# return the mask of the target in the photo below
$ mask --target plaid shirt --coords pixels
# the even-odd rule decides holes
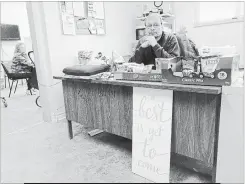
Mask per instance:
[[[32,63],[31,65],[29,61],[28,63],[28,57],[26,53],[16,53],[13,58],[12,63],[12,64],[11,68],[13,73],[27,73],[31,72],[32,68],[33,68]]]

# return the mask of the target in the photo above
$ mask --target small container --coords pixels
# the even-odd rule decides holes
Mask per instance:
[[[156,65],[156,69],[158,72],[162,72],[160,71],[164,68],[172,68],[172,70],[173,72],[177,70],[177,64],[178,58],[174,57],[175,58],[156,58],[155,61]]]
[[[90,60],[89,59],[79,58],[79,65],[87,65],[88,64]]]
[[[90,51],[80,51],[78,52],[78,56],[79,64],[82,65],[87,65],[90,60],[92,56],[92,53],[94,52]]]

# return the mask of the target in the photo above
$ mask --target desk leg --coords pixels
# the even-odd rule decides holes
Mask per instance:
[[[73,135],[72,126],[72,122],[69,120],[67,120],[68,124],[69,138],[72,139],[73,139]]]

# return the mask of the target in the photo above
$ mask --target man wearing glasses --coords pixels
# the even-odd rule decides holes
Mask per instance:
[[[145,24],[146,28],[145,29],[145,36],[140,39],[136,47],[135,54],[130,58],[129,62],[143,63],[144,65],[153,64],[154,64],[153,70],[154,68],[155,70],[155,58],[168,58],[180,56],[180,50],[176,36],[172,34],[163,32],[162,20],[160,15],[156,13],[151,13],[146,19]]]

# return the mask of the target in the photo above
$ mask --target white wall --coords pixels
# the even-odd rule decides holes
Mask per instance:
[[[87,49],[96,52],[100,51],[110,58],[112,50],[116,50],[120,55],[126,55],[130,53],[132,49],[132,45],[136,38],[135,31],[136,20],[135,19],[137,14],[136,10],[137,5],[147,4],[149,8],[153,8],[153,2],[104,2],[105,17],[106,27],[106,35],[94,36],[96,35],[77,35],[73,36],[69,35],[63,35],[62,27],[61,24],[60,11],[58,2],[43,2],[44,6],[45,19],[46,23],[48,39],[48,45],[50,52],[52,72],[52,75],[57,75],[61,74],[64,67],[76,64],[78,62],[77,58],[77,54],[79,50]],[[54,106],[53,109],[54,113],[58,113],[63,110],[62,106],[64,106],[62,88],[61,84],[53,86],[53,101]],[[53,80],[54,85],[55,84],[60,81]],[[166,9],[169,7],[167,2],[167,6],[163,7]],[[58,110],[56,109],[61,108]]]
[[[43,2],[48,39],[48,45],[51,59],[52,75],[58,75],[62,73],[63,68],[67,66],[74,65],[77,61],[77,54],[79,50],[86,49],[90,49],[96,52],[100,51],[108,56],[111,56],[112,50],[116,50],[120,55],[126,55],[130,53],[132,46],[132,44],[135,40],[135,21],[136,13],[135,9],[137,2],[104,2],[105,17],[106,27],[106,35],[94,36],[96,35],[78,35],[74,36],[68,35],[63,35],[62,29],[58,2]],[[57,109],[64,106],[62,88],[61,83],[52,87],[53,89],[53,105],[54,103],[53,111],[57,114]],[[54,80],[53,83],[56,83],[60,81]]]
[[[31,42],[29,26],[26,8],[26,3],[24,2],[1,2],[1,23],[8,24],[14,24],[19,25],[20,34],[21,38],[21,41],[25,43],[28,51],[32,50],[32,46]],[[18,42],[19,41],[2,41],[1,50],[1,56],[2,60],[10,60],[12,59],[15,46]]]
[[[67,35],[63,35],[59,11],[59,6],[58,2],[44,2],[44,9],[46,17],[47,31],[48,35],[49,47],[50,50],[53,75],[59,74],[65,66],[73,64],[77,62],[77,54],[79,50],[85,49],[92,50],[96,52],[101,51],[106,55],[111,56],[112,49],[123,55],[130,52],[132,42],[135,38],[135,32],[134,28],[135,20],[131,17],[134,17],[135,12],[133,11],[134,3],[130,2],[104,2],[105,15],[106,29],[106,35],[94,36],[96,35],[79,35],[73,36]]]
[[[123,56],[131,52],[131,45],[135,40],[135,19],[137,12],[137,5],[147,4],[151,9],[153,6],[153,2],[104,2],[106,27],[106,35],[101,36],[89,35],[79,35],[73,36],[63,35],[60,17],[58,2],[44,2],[44,7],[48,38],[52,69],[52,74],[57,75],[61,74],[64,67],[77,63],[77,51],[84,49],[90,49],[96,52],[101,51],[110,57],[112,50],[115,50]],[[198,47],[203,45],[214,46],[235,45],[238,51],[241,55],[241,62],[244,63],[243,58],[243,43],[240,41],[243,40],[243,23],[238,23],[218,25],[195,28],[193,27],[195,2],[174,2],[170,3],[166,2],[163,6],[165,11],[168,11],[169,4],[173,5],[173,9],[176,19],[176,31],[182,25],[187,26],[189,35],[196,43]],[[63,106],[63,96],[61,83],[53,87],[54,110]],[[54,80],[53,83],[59,82]]]
[[[174,13],[176,17],[176,30],[178,30],[180,26],[185,25],[187,28],[188,32],[188,36],[192,38],[193,40],[199,47],[204,46],[224,46],[229,45],[236,46],[238,52],[241,56],[240,64],[243,66],[244,64],[244,35],[243,31],[244,27],[244,22],[231,23],[227,24],[214,25],[210,26],[198,27],[194,28],[195,8],[195,2],[174,2]]]
[[[94,36],[96,35],[79,35],[73,36],[67,35],[63,35],[62,29],[58,2],[44,2],[45,17],[47,26],[47,30],[52,63],[53,75],[60,73],[65,66],[73,64],[77,62],[77,55],[78,51],[84,49],[93,50],[96,52],[101,51],[108,56],[111,56],[112,50],[116,50],[119,54],[123,55],[127,55],[131,52],[132,44],[135,40],[135,30],[136,6],[138,5],[147,4],[149,8],[153,8],[153,2],[104,2],[105,17],[106,27],[106,35]],[[167,11],[169,2],[164,7]]]

